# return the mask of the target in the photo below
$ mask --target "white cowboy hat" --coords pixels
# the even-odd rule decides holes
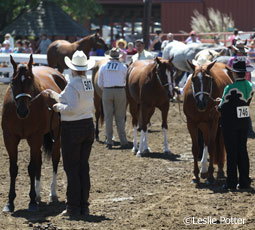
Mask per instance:
[[[64,60],[66,65],[71,69],[77,71],[85,71],[90,69],[94,67],[95,63],[95,60],[88,60],[86,55],[85,55],[83,51],[78,51],[78,50],[73,54],[72,59],[72,60],[67,56],[66,55]]]

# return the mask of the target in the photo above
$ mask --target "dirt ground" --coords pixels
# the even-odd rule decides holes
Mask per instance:
[[[66,179],[61,159],[58,176],[58,187],[59,203],[49,204],[49,195],[52,172],[52,164],[45,159],[43,160],[42,175],[42,201],[39,211],[32,213],[27,211],[29,200],[29,179],[27,169],[29,158],[29,150],[26,142],[22,141],[19,146],[19,171],[16,183],[15,213],[0,213],[0,229],[8,229],[12,230],[19,229],[64,229],[68,230],[75,229],[115,229],[133,229],[137,230],[160,229],[255,229],[255,220],[254,191],[246,191],[226,192],[220,188],[223,181],[216,181],[214,185],[207,185],[203,179],[198,187],[192,183],[193,173],[193,158],[191,152],[191,140],[185,124],[180,118],[177,104],[171,103],[168,119],[168,140],[170,149],[176,156],[167,158],[163,153],[163,134],[161,130],[161,117],[158,109],[152,119],[148,141],[152,152],[142,158],[138,158],[129,150],[120,150],[118,145],[112,150],[107,150],[103,143],[94,142],[90,160],[92,186],[90,200],[90,208],[91,214],[88,218],[72,219],[59,216],[65,207]],[[8,156],[3,141],[1,130],[0,147],[1,152],[0,159],[0,208],[2,209],[7,201],[9,188],[9,167]],[[248,151],[250,156],[251,176],[254,181],[255,139],[248,139]],[[127,135],[130,142],[133,137],[133,132],[129,112],[127,118]],[[1,108],[4,92],[8,85],[0,84],[0,98]],[[104,126],[100,130],[100,140],[104,141]],[[253,119],[255,115],[254,101],[251,109]]]

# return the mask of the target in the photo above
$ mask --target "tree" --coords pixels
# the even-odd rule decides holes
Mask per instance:
[[[50,0],[56,2],[64,11],[70,15],[72,15],[74,19],[78,19],[78,18],[83,21],[85,19],[89,19],[93,17],[98,14],[101,14],[103,10],[102,11],[102,7],[98,2],[98,0]],[[39,0],[1,0],[0,3],[0,31],[17,17],[23,13],[27,10],[32,8],[41,1]]]

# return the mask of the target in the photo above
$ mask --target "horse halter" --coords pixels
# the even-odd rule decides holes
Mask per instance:
[[[169,86],[171,86],[171,90],[169,91],[173,92],[174,85],[171,80],[171,78],[171,77],[166,76],[169,78],[170,78],[169,80],[168,78],[168,83],[164,84],[162,82],[159,75],[158,70],[159,72],[158,66],[159,68],[159,64],[157,64],[156,69],[156,75],[157,79],[162,87]]]

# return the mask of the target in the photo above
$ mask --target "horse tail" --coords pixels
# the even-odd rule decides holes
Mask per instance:
[[[219,125],[218,126],[215,143],[216,145],[214,157],[214,164],[218,164],[218,165],[222,164],[223,166],[225,159],[225,149],[224,144],[222,131]]]
[[[52,136],[50,132],[49,132],[45,134],[43,138],[43,151],[45,152],[46,156],[50,158],[52,155],[53,145]]]

